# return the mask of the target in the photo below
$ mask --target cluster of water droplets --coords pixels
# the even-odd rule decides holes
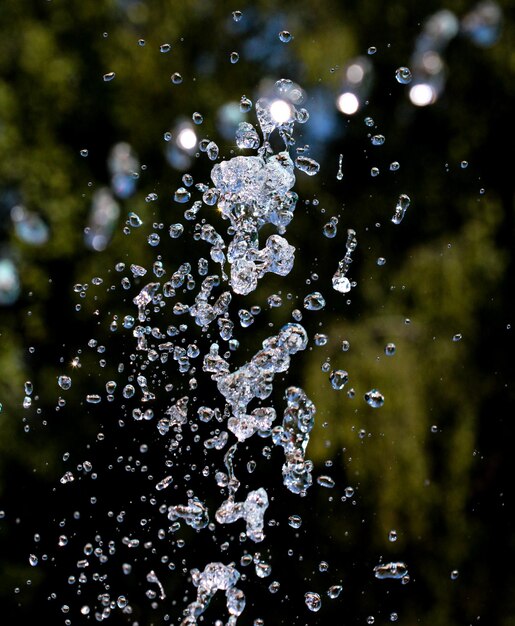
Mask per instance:
[[[183,523],[198,532],[215,532],[216,525],[241,524],[240,541],[264,542],[265,517],[272,500],[263,486],[243,492],[235,470],[238,446],[257,435],[283,451],[282,483],[289,492],[303,496],[313,483],[313,463],[305,456],[315,420],[316,407],[301,387],[289,385],[284,392],[285,407],[279,424],[277,408],[264,402],[272,395],[276,376],[289,371],[291,358],[308,347],[308,333],[300,323],[301,311],[294,312],[295,323],[288,323],[262,342],[262,348],[238,368],[231,365],[232,354],[239,346],[230,309],[234,296],[246,296],[255,290],[266,272],[286,277],[294,267],[295,249],[284,236],[293,217],[299,195],[294,191],[297,170],[311,177],[319,172],[320,165],[298,148],[295,160],[290,155],[295,123],[304,123],[310,118],[292,81],[278,80],[270,97],[258,99],[254,106],[261,134],[248,122],[240,122],[236,130],[236,144],[241,151],[255,151],[215,163],[210,172],[211,184],[195,183],[189,173],[183,176],[184,187],[177,188],[172,199],[185,207],[184,218],[194,222],[203,207],[215,211],[230,224],[225,237],[205,219],[195,222],[193,240],[209,246],[208,258],[200,257],[196,269],[186,260],[169,274],[159,256],[150,269],[141,265],[118,263],[114,270],[127,273],[120,282],[125,291],[151,278],[131,300],[136,310],[119,320],[115,314],[109,329],[116,331],[120,324],[135,340],[135,353],[130,356],[133,374],[122,388],[122,398],[140,402],[130,413],[135,421],[152,421],[176,461],[183,453],[185,428],[197,433],[199,425],[212,422],[218,426],[202,443],[206,456],[222,452],[225,471],[215,471],[214,479],[224,497],[213,502],[189,489],[184,500],[163,504],[159,509],[171,524],[168,531],[175,534]],[[198,596],[184,608],[182,626],[197,624],[217,591],[225,592],[230,625],[235,625],[245,606],[245,595],[236,585],[241,577],[234,564],[214,561],[190,572]],[[356,231],[348,228],[344,254],[332,279],[333,289],[345,295],[355,284],[347,276],[357,244]],[[187,382],[183,385],[166,384],[165,391],[176,395],[158,416],[152,407],[155,400],[161,397],[159,377],[163,366],[173,362]],[[169,302],[175,316],[194,320],[196,334],[201,333],[202,340],[188,339],[189,326],[185,322],[162,329],[153,320]],[[166,470],[153,484],[156,492],[171,495],[182,478],[175,474],[174,461],[166,461]],[[125,595],[114,601],[109,594],[103,594],[103,609],[95,614],[104,620],[117,608],[128,614],[132,610]],[[376,578],[407,578],[407,568],[400,562],[375,567]],[[271,565],[258,554],[243,554],[241,565],[254,564],[257,577],[264,578],[271,574]],[[218,394],[211,402],[196,395],[201,371],[215,383]],[[323,294],[315,290],[304,298],[304,309],[317,312],[327,306]],[[330,381],[333,390],[341,391],[350,378],[344,369],[331,370]],[[260,307],[238,310],[240,327],[250,327]],[[201,140],[199,147],[213,162],[218,160],[219,148],[213,141]],[[165,598],[164,587],[152,569],[146,581],[158,587],[147,596]],[[305,592],[307,609],[318,612],[323,600],[317,592]],[[399,224],[409,205],[409,197],[401,195],[392,222]],[[365,401],[374,408],[382,406],[385,397],[374,388],[365,395]],[[141,227],[144,221],[132,211],[127,218],[125,233]],[[337,235],[338,218],[333,218],[324,226],[324,235],[330,239]],[[172,241],[184,235],[184,224],[174,223],[168,228]],[[61,373],[57,382],[63,392],[72,388],[72,377]],[[154,248],[162,241],[157,224],[146,241]],[[335,486],[335,480],[325,475],[317,478],[317,484],[328,489]],[[106,383],[107,401],[112,401],[118,385],[114,380]],[[276,132],[283,144],[281,152],[273,152],[271,134]],[[139,538],[125,536],[122,543],[131,549],[139,546]],[[73,472],[67,470],[60,479],[64,486],[76,480]],[[92,405],[103,401],[102,394],[90,393],[85,400]],[[327,592],[328,598],[337,598],[343,587],[334,584]],[[270,307],[280,306],[283,300],[277,293],[268,297]],[[32,387],[26,384],[24,408],[32,404]],[[326,345],[328,336],[318,332],[313,341],[318,346]],[[260,233],[265,226],[278,231],[260,242]],[[290,527],[299,528],[303,520],[294,514],[289,519]],[[253,103],[243,95],[240,109],[249,112]],[[371,143],[381,145],[385,138],[377,134]],[[147,195],[147,202],[155,202],[159,197],[154,193]],[[201,113],[193,113],[193,122],[202,123]],[[200,192],[202,198],[191,202],[194,189]],[[388,343],[386,355],[395,353],[395,346]],[[31,565],[38,565],[37,555],[30,554]],[[279,581],[270,584],[271,593],[278,590]],[[343,177],[341,154],[337,179]],[[202,475],[213,477],[207,464]],[[77,292],[85,295],[85,285],[78,285]],[[80,471],[92,472],[86,461]],[[88,558],[81,560],[81,568],[89,566]],[[131,564],[125,563],[124,573],[131,572]],[[80,367],[80,356],[76,356],[74,367]],[[167,532],[161,529],[158,534],[162,540]],[[195,433],[194,442],[201,442],[201,436]],[[100,348],[94,339],[89,347]],[[90,608],[85,605],[83,615],[89,614]],[[284,32],[281,41],[290,41]]]

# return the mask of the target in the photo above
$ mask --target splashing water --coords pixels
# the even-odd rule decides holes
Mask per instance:
[[[124,329],[134,338],[134,352],[130,357],[132,372],[125,383],[106,382],[107,401],[120,392],[124,400],[140,403],[128,412],[135,422],[153,421],[154,432],[167,445],[166,469],[152,478],[153,494],[168,497],[159,510],[170,523],[168,530],[158,530],[160,540],[187,527],[205,535],[229,524],[240,530],[240,541],[265,542],[265,524],[276,525],[267,515],[275,500],[263,486],[254,487],[241,480],[238,455],[251,437],[270,439],[262,454],[268,459],[274,451],[284,456],[281,471],[284,489],[302,497],[313,484],[313,462],[306,456],[317,408],[302,388],[291,384],[285,389],[282,419],[278,420],[279,408],[267,402],[274,391],[274,383],[290,370],[291,358],[307,349],[308,337],[299,308],[292,312],[295,323],[286,324],[262,341],[260,349],[242,365],[233,366],[230,358],[240,343],[233,335],[237,318],[244,329],[253,325],[261,307],[248,305],[230,319],[234,299],[253,293],[268,272],[285,278],[293,269],[296,249],[284,236],[293,218],[299,195],[294,191],[297,171],[312,178],[320,171],[320,164],[299,149],[294,160],[290,154],[296,124],[308,121],[309,113],[300,106],[300,88],[284,78],[276,83],[269,97],[258,98],[254,106],[260,132],[250,122],[239,122],[234,136],[239,150],[256,152],[213,163],[210,173],[211,185],[196,183],[188,173],[173,194],[174,205],[184,206],[184,218],[193,223],[204,206],[229,223],[225,237],[206,218],[194,223],[193,240],[209,249],[199,261],[195,278],[193,263],[185,261],[170,271],[159,255],[150,265],[117,263],[116,272],[127,272],[120,282],[123,289],[135,288],[132,314],[113,319],[110,330]],[[218,590],[225,593],[229,626],[234,626],[245,607],[245,594],[236,586],[241,577],[233,562],[205,561],[190,571],[197,598],[185,606],[181,626],[198,624]],[[196,434],[199,426],[212,429],[206,439],[193,435],[207,459],[223,458],[224,471],[207,461],[201,476],[215,481],[221,496],[188,487],[185,497],[179,491],[192,475],[179,476],[187,427]],[[347,276],[357,244],[356,231],[348,228],[345,254],[332,278],[332,288],[344,295],[355,285]],[[258,552],[241,556],[242,565],[252,565],[258,579],[270,577],[273,568]],[[129,615],[131,609],[127,593],[111,601],[105,593],[100,616],[104,620],[117,608]],[[341,391],[350,379],[347,370],[332,368],[328,359],[324,365],[332,390]],[[377,578],[405,578],[408,569],[400,562],[374,568]],[[305,295],[303,305],[309,316],[325,308],[327,300],[319,290]],[[155,569],[146,574],[149,598],[165,599],[165,588]],[[154,319],[166,305],[185,321],[161,330]],[[166,363],[175,365],[187,383],[160,384]],[[213,140],[199,140],[199,149],[209,161],[219,161],[220,148]],[[179,220],[169,226],[169,244],[177,245],[188,231]],[[317,613],[323,604],[319,592],[305,592],[306,609]],[[315,487],[335,491],[338,483],[326,473],[315,481]],[[157,231],[165,226],[156,223],[146,242],[153,248],[165,242]],[[385,399],[374,388],[364,396],[370,406],[380,407]],[[145,221],[130,211],[125,228],[142,230]],[[338,218],[334,217],[324,227],[325,236],[331,240],[338,234]],[[78,481],[79,472],[64,472],[59,482],[64,486]],[[121,540],[126,549],[138,549],[140,538],[127,535]],[[63,392],[71,388],[72,378],[62,373],[56,381]],[[212,401],[199,385],[200,375],[216,390]],[[297,531],[303,525],[300,515],[289,515],[288,525]],[[243,113],[250,112],[254,104],[243,95],[238,109]],[[100,404],[105,396],[89,392],[85,401],[91,405]],[[284,299],[275,293],[267,298],[270,308],[280,307]],[[331,600],[340,596],[342,585],[333,585],[325,592]],[[165,392],[172,394],[164,410],[153,409]],[[278,153],[272,149],[271,137],[275,132],[284,145]],[[315,334],[314,345],[325,346],[330,338],[324,333]],[[196,111],[191,118],[196,125],[203,124],[203,116]],[[89,547],[78,568],[89,567]],[[268,586],[271,593],[277,593],[281,583],[274,581]],[[343,155],[339,157],[337,179],[341,181]],[[400,222],[410,202],[402,199]],[[385,139],[377,134],[371,142],[380,146]],[[245,465],[251,474],[257,463],[249,460]],[[123,573],[130,574],[133,565],[124,562]],[[172,83],[181,84],[182,76],[173,73]],[[80,472],[91,472],[90,464],[82,463]],[[154,192],[146,197],[148,203],[159,200]],[[324,573],[330,567],[324,560],[318,569]],[[38,556],[31,554],[30,564],[37,567]],[[276,230],[263,241],[262,231]],[[82,614],[87,616],[91,608],[84,604]],[[162,44],[161,52],[168,52],[170,44]],[[284,30],[284,43],[293,38]],[[242,13],[235,11],[234,20],[239,22]],[[352,488],[347,488],[345,497],[352,497]],[[123,521],[125,512],[118,514],[117,521]],[[228,541],[220,546],[221,551],[228,549]],[[193,199],[197,190],[203,199]],[[234,52],[230,61],[238,61]],[[192,337],[201,334],[201,342]],[[203,560],[202,552],[194,557]]]

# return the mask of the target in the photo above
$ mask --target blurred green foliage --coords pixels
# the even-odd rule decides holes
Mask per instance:
[[[150,266],[155,253],[146,243],[147,231],[126,236],[121,232],[128,212],[137,211],[147,223],[180,221],[183,213],[170,200],[182,174],[167,166],[163,133],[198,110],[205,116],[201,135],[218,141],[222,155],[229,159],[235,146],[219,135],[216,110],[246,94],[254,100],[264,78],[292,77],[309,95],[321,86],[335,100],[346,61],[375,45],[375,82],[366,108],[351,119],[338,118],[331,140],[317,146],[323,172],[313,180],[298,176],[299,205],[288,235],[299,250],[291,278],[266,280],[251,300],[263,306],[272,290],[283,290],[284,308],[264,313],[258,329],[246,342],[242,361],[269,332],[267,323],[283,324],[288,306],[301,308],[303,296],[318,287],[327,296],[328,308],[317,317],[304,313],[308,332],[327,332],[329,344],[314,348],[292,371],[317,406],[317,423],[308,451],[319,473],[331,473],[340,489],[346,484],[354,487],[357,503],[328,516],[326,494],[318,487],[305,513],[321,543],[340,564],[349,623],[363,623],[374,607],[388,621],[383,589],[372,585],[372,569],[379,559],[407,558],[414,580],[398,600],[400,623],[445,626],[482,622],[507,626],[515,624],[514,579],[508,563],[514,545],[504,502],[509,502],[509,453],[513,427],[507,418],[513,411],[510,317],[513,233],[513,161],[497,146],[513,137],[515,53],[507,0],[501,38],[493,47],[479,48],[460,36],[446,50],[447,84],[436,105],[418,111],[407,100],[405,91],[393,81],[395,68],[407,63],[425,18],[443,6],[435,2],[326,2],[242,3],[238,6],[190,0],[174,5],[164,1],[3,0],[0,32],[0,256],[14,259],[23,289],[17,303],[0,308],[0,506],[0,538],[5,547],[0,579],[6,604],[16,598],[12,588],[33,581],[16,615],[39,616],[44,595],[56,585],[39,571],[26,567],[33,504],[59,480],[62,450],[78,448],[99,432],[99,425],[83,407],[82,398],[100,380],[97,355],[82,354],[82,371],[67,398],[67,410],[56,411],[57,377],[92,336],[111,343],[106,376],[132,348],[108,336],[109,319],[132,311],[112,268],[119,261]],[[106,162],[111,147],[121,140],[133,146],[143,164],[135,196],[119,201],[123,212],[110,246],[102,253],[89,251],[82,240],[94,191],[110,183]],[[347,227],[357,229],[359,245],[350,274],[357,283],[349,302],[331,290],[329,280],[343,254]],[[9,217],[14,202],[40,215],[51,231],[48,242],[38,247],[19,240]],[[320,367],[324,361],[350,372],[347,387],[337,393]],[[389,219],[399,193],[408,193],[413,201],[403,225],[394,228]],[[363,117],[371,115],[387,140],[381,152],[372,152]],[[190,250],[186,237],[158,251],[176,266]],[[83,302],[72,291],[73,284],[89,282],[94,275],[104,277],[104,287],[92,288]],[[24,380],[33,380],[39,411],[22,409]],[[364,393],[375,386],[386,396],[384,408],[371,410],[362,400]],[[331,215],[339,215],[339,233],[335,241],[322,237],[322,227]],[[190,170],[198,180],[207,179],[211,163],[194,158]],[[310,575],[307,565],[291,574],[304,592]],[[471,7],[455,0],[444,5],[461,17]],[[343,610],[336,603],[316,623],[333,621]],[[287,48],[276,36],[284,27],[295,35]],[[245,29],[235,28],[230,11],[243,11]],[[344,181],[335,180],[339,154],[344,153]],[[387,342],[397,344],[394,357],[383,354]],[[144,197],[155,190],[161,200],[147,205]],[[402,164],[395,176],[387,170],[393,159]],[[253,38],[258,52],[253,57],[244,45]],[[395,545],[386,540],[391,528],[400,534]],[[170,82],[173,71],[185,78],[180,86]],[[460,581],[449,582],[450,570],[460,569]],[[232,50],[240,51],[239,64],[228,62]],[[172,52],[161,55],[159,45],[170,42]],[[382,170],[377,179],[369,176],[372,165]],[[115,71],[115,80],[105,83],[102,75]],[[341,339],[350,341],[349,352],[341,352]],[[388,259],[383,267],[375,264],[379,255]]]

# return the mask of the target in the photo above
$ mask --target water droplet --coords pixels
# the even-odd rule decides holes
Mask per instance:
[[[282,30],[278,35],[281,42],[286,43],[290,42],[293,38],[290,32],[286,30]]]
[[[343,154],[340,154],[339,156],[338,169],[336,177],[339,181],[343,179],[343,172],[342,168],[343,158]]]
[[[124,398],[128,399],[135,395],[135,389],[133,385],[129,384],[124,387],[124,388],[122,392]]]
[[[87,149],[81,149],[80,151],[80,155],[83,157],[87,157],[89,153]]]
[[[386,261],[387,260],[383,257],[378,257],[377,261],[376,262],[378,266],[381,266],[385,265]]]
[[[372,389],[366,393],[365,392],[364,398],[367,404],[373,408],[381,408],[384,404],[384,396],[376,389]]]
[[[328,571],[329,565],[326,561],[321,561],[319,564],[319,570],[320,572],[324,572]]]
[[[147,237],[147,241],[150,246],[155,247],[159,245],[160,239],[160,235],[156,233],[152,233]]]
[[[324,225],[323,229],[323,233],[325,237],[329,238],[333,238],[336,236],[338,228],[337,226],[338,222],[337,218],[332,218],[329,222]]]
[[[320,168],[320,164],[315,160],[305,156],[298,156],[295,161],[295,166],[301,171],[311,176],[315,175],[319,172]]]
[[[320,333],[316,333],[314,337],[314,341],[315,345],[320,346],[326,345],[328,341],[328,337],[326,334]]]
[[[183,82],[183,78],[181,74],[177,72],[176,72],[171,75],[171,82],[176,85],[180,84]]]
[[[351,284],[349,279],[338,269],[332,279],[333,288],[337,291],[341,293],[348,293],[351,288]]]
[[[457,579],[459,575],[459,571],[457,570],[452,570],[450,576],[451,580],[455,580]]]
[[[239,22],[242,18],[242,12],[238,10],[234,11],[232,13],[233,20],[236,22]]]
[[[321,598],[319,594],[314,592],[306,592],[304,597],[305,599],[305,603],[309,610],[314,612],[318,612],[321,608],[322,604]]]
[[[307,295],[304,299],[304,308],[308,310],[316,311],[324,308],[326,303],[324,298],[320,292],[313,292]]]
[[[171,224],[169,228],[169,233],[170,237],[174,239],[178,238],[183,234],[184,230],[184,226],[180,223],[174,223],[176,224]]]
[[[93,404],[97,404],[101,402],[101,396],[97,394],[90,394],[86,396],[86,401],[89,403]]]
[[[384,144],[385,143],[385,139],[384,135],[378,134],[371,137],[371,141],[372,145],[376,146],[380,146]]]
[[[245,122],[241,122],[238,126],[235,137],[238,148],[243,149],[256,149],[260,146],[260,141],[259,136],[255,128],[249,123]]]
[[[410,204],[410,197],[405,194],[401,194],[398,200],[396,205],[394,214],[391,219],[392,222],[397,225],[401,223]]]
[[[461,341],[462,337],[462,335],[461,333],[457,333],[452,337],[452,341],[454,342],[458,342]]]
[[[332,599],[336,599],[340,594],[342,590],[342,586],[340,585],[333,585],[328,589],[327,593],[328,597]]]
[[[198,125],[202,124],[203,122],[203,115],[198,112],[194,112],[192,115],[192,119],[195,124]]]
[[[230,60],[231,64],[236,64],[239,60],[239,54],[236,52],[234,51],[230,53]]]
[[[406,564],[402,562],[392,562],[382,565],[377,565],[374,569],[374,574],[376,578],[381,579],[402,579],[407,576],[407,572],[408,572]]]
[[[114,79],[116,75],[115,72],[110,72],[105,74],[104,74],[103,78],[104,82],[108,82],[113,80]]]
[[[397,540],[397,532],[395,529],[391,529],[388,536],[388,540],[391,542],[396,542]]]
[[[406,67],[399,67],[395,73],[395,77],[398,83],[405,85],[410,83],[412,80],[412,75],[410,69]]]
[[[321,486],[327,488],[334,488],[335,484],[335,482],[331,477],[326,475],[322,475],[317,478],[317,483]]]
[[[399,170],[400,166],[399,162],[395,161],[391,163],[389,167],[390,171],[395,171]]]
[[[292,515],[288,518],[288,522],[291,527],[296,529],[300,528],[302,524],[302,520],[300,516],[298,515]]]
[[[64,390],[69,390],[72,384],[72,379],[68,376],[66,375],[62,375],[58,377],[58,383],[60,387]]]
[[[368,616],[366,621],[367,625],[371,625],[375,623],[375,618],[372,616]]]
[[[384,350],[386,355],[388,356],[392,356],[395,354],[396,350],[396,345],[393,343],[387,343]]]
[[[128,223],[132,228],[136,228],[140,227],[143,223],[143,222],[139,216],[135,213],[131,211],[128,215]]]
[[[141,47],[145,46],[146,43],[144,39],[139,39],[138,41],[138,45]]]
[[[371,175],[372,177],[376,177],[378,176],[380,172],[379,168],[375,167],[372,167],[371,170]]]
[[[333,370],[330,375],[330,381],[333,388],[338,391],[343,389],[345,385],[348,381],[348,374],[345,370],[339,369],[337,370]]]
[[[32,567],[34,567],[38,565],[38,559],[36,555],[32,554],[30,554],[29,558],[29,562]]]
[[[244,113],[245,113],[249,112],[252,108],[252,101],[244,95],[243,95],[240,100],[240,111]]]
[[[341,350],[345,352],[349,350],[350,346],[350,342],[348,340],[344,340],[342,341]]]
[[[280,583],[277,581],[273,581],[269,586],[268,588],[271,594],[272,593],[276,593],[279,591],[280,587]]]
[[[390,615],[390,621],[393,622],[399,621],[398,620],[398,614],[396,612],[392,612]]]
[[[374,46],[370,46],[367,51],[368,54],[371,55],[375,54],[377,52],[377,48]]]
[[[215,142],[211,141],[207,144],[206,151],[208,157],[211,161],[215,161],[218,158],[219,154],[219,148],[218,146]]]
[[[460,166],[462,169],[466,169],[468,166],[468,162],[466,160],[462,160],[464,161],[461,161]]]
[[[174,201],[182,204],[187,202],[189,201],[191,197],[191,193],[186,189],[184,187],[180,187],[175,191],[174,196]]]
[[[163,53],[167,53],[171,50],[171,46],[169,43],[165,43],[160,45],[160,52]]]

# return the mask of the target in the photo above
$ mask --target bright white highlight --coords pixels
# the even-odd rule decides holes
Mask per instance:
[[[435,91],[431,85],[424,83],[420,83],[412,87],[409,92],[409,97],[412,103],[416,106],[420,106],[420,107],[429,105],[435,102],[436,98],[436,94]]]
[[[359,108],[360,103],[357,97],[354,93],[350,92],[345,92],[340,95],[337,100],[337,106],[339,110],[343,113],[348,115],[352,115],[356,113]]]
[[[282,100],[274,100],[270,106],[270,114],[274,122],[278,124],[282,124],[288,121],[292,118],[292,109],[290,105],[286,101]]]
[[[195,132],[190,128],[183,128],[179,133],[177,137],[177,142],[180,148],[187,150],[192,150],[195,146],[197,142],[197,138]]]

